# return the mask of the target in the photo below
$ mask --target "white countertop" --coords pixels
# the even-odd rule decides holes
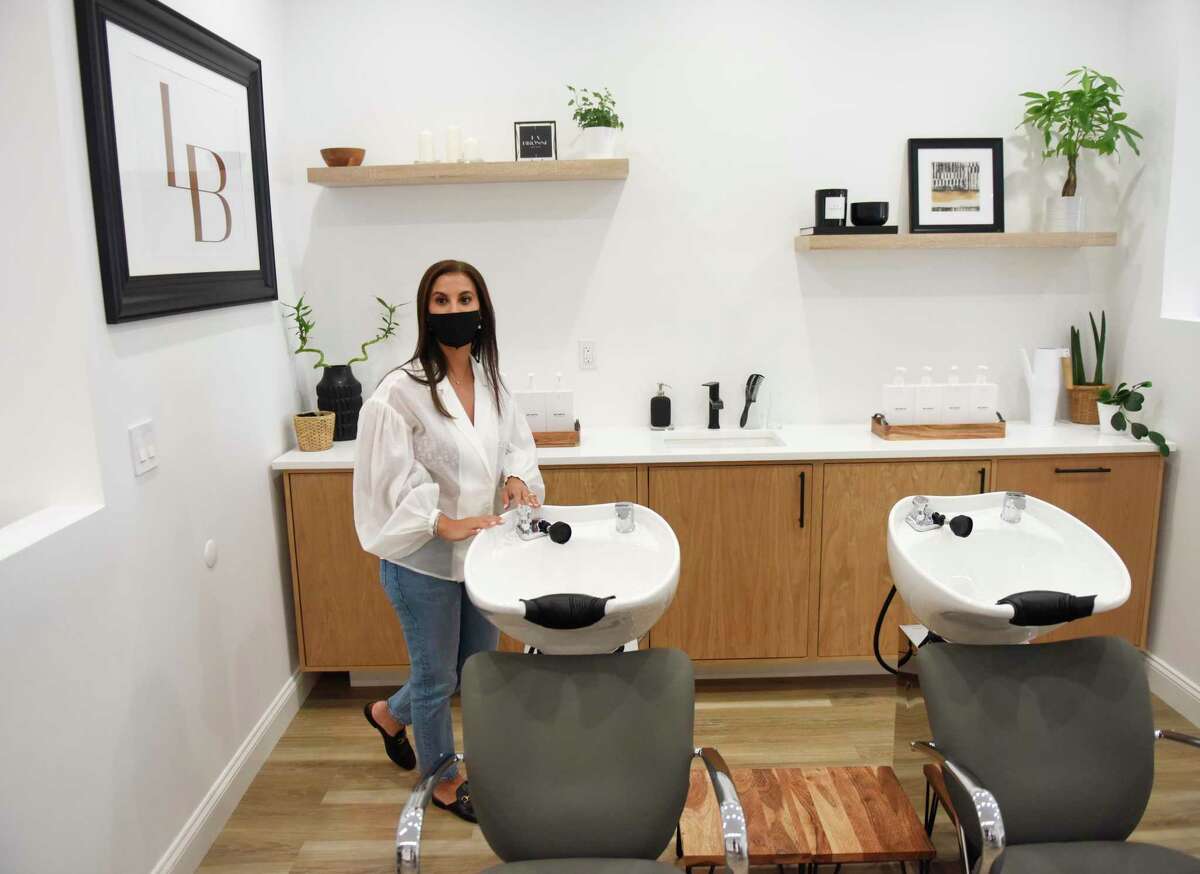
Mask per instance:
[[[610,464],[656,464],[714,462],[844,460],[890,458],[973,457],[1155,453],[1155,445],[1123,435],[1101,435],[1097,427],[1060,422],[1049,428],[1036,428],[1021,422],[1009,422],[1006,438],[982,439],[890,441],[874,436],[868,424],[785,426],[778,431],[785,445],[747,448],[667,448],[665,438],[673,436],[703,435],[704,429],[687,428],[664,432],[635,427],[583,429],[580,447],[538,449],[539,464],[546,467]],[[344,441],[323,452],[289,451],[273,461],[273,470],[348,470],[353,469],[354,441]]]

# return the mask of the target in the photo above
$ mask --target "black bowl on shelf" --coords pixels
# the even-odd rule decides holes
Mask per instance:
[[[855,226],[880,226],[885,224],[888,218],[889,210],[889,202],[856,202],[851,205],[851,218]]]

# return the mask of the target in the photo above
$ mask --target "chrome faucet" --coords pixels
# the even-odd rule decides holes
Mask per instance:
[[[533,508],[526,504],[519,504],[517,510],[516,532],[521,540],[532,540],[546,535],[537,526],[533,514]]]
[[[719,412],[725,406],[719,395],[719,382],[715,381],[712,381],[702,384],[709,388],[709,414],[708,429],[720,429]]]
[[[1015,524],[1020,522],[1022,516],[1022,512],[1026,509],[1026,494],[1019,492],[1010,491],[1005,494],[1001,512],[1001,519],[1006,522]]]
[[[919,532],[928,532],[940,527],[941,523],[935,520],[929,508],[929,499],[924,496],[914,496],[909,513],[905,516],[905,521],[915,530]]]

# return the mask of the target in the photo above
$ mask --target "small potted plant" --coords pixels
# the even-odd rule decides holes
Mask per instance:
[[[1087,380],[1081,345],[1081,333],[1076,327],[1071,326],[1070,353],[1070,371],[1067,386],[1070,403],[1070,417],[1072,422],[1083,424],[1098,424],[1099,420],[1096,403],[1101,392],[1111,387],[1102,380],[1107,336],[1106,314],[1103,310],[1099,330],[1091,313],[1089,317],[1095,349],[1095,366],[1092,379]]]
[[[1135,439],[1149,438],[1156,446],[1161,455],[1168,456],[1170,450],[1162,434],[1149,428],[1141,422],[1133,421],[1128,414],[1141,412],[1145,399],[1142,390],[1152,387],[1152,381],[1146,380],[1130,386],[1123,382],[1118,385],[1115,391],[1104,389],[1100,393],[1097,405],[1101,432],[1114,434],[1124,432],[1127,427]]]
[[[610,158],[615,155],[616,149],[617,132],[625,126],[615,111],[615,101],[607,87],[602,92],[568,86],[572,96],[568,103],[568,107],[574,107],[573,117],[582,130],[578,148],[584,158]]]
[[[310,318],[312,310],[302,295],[295,304],[281,303],[288,312],[286,316],[293,321],[299,344],[293,354],[310,353],[319,356],[313,368],[322,368],[324,372],[316,387],[319,410],[333,413],[335,417],[332,440],[339,441],[350,440],[356,437],[358,416],[362,403],[362,385],[353,375],[351,364],[368,361],[368,347],[393,336],[397,330],[396,313],[401,304],[393,305],[378,297],[375,298],[383,309],[380,326],[375,336],[360,345],[361,354],[340,365],[327,364],[323,351],[307,345],[316,323]],[[296,425],[298,441],[313,448],[325,448],[312,439],[305,441],[301,438],[301,428],[308,430],[312,427],[309,423],[297,421]],[[315,414],[302,414],[298,419],[306,419]]]
[[[1060,197],[1047,198],[1047,231],[1078,231],[1083,223],[1083,201],[1077,194],[1077,160],[1083,149],[1090,149],[1105,156],[1118,152],[1118,145],[1122,138],[1135,154],[1140,155],[1138,141],[1143,135],[1126,124],[1127,114],[1121,107],[1123,89],[1114,78],[1083,66],[1068,72],[1064,90],[1050,90],[1044,93],[1029,91],[1020,94],[1027,99],[1023,123],[1038,129],[1044,141],[1043,159],[1062,156],[1067,159],[1067,174]]]

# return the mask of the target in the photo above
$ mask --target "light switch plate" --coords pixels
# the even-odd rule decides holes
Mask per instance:
[[[135,476],[140,476],[158,466],[156,439],[151,419],[129,427],[130,449]]]

